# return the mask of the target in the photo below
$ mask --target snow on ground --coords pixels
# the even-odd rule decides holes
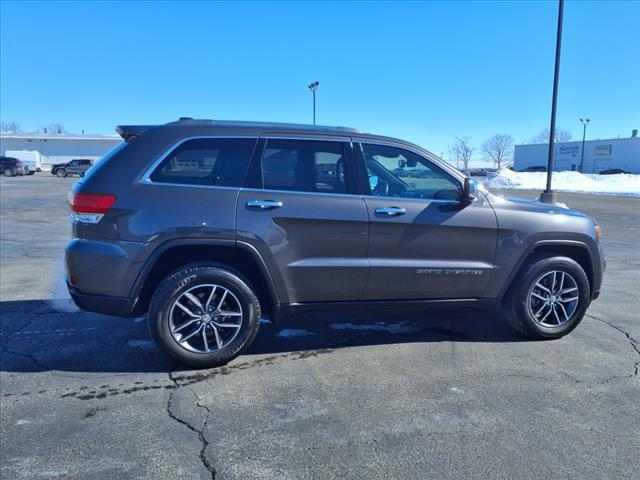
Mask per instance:
[[[314,335],[316,333],[301,329],[283,329],[276,334],[277,337],[284,338],[291,338],[301,336],[307,336]]]
[[[593,193],[627,195],[640,196],[640,175],[628,174],[603,175],[589,174],[583,174],[573,171],[553,172],[552,183],[552,189],[559,191],[569,191]],[[546,183],[546,172],[517,172],[507,169],[502,169],[498,173],[487,176],[482,182],[489,188],[520,189],[544,190]]]
[[[382,331],[394,334],[403,334],[414,333],[418,331],[419,327],[413,325],[409,325],[405,322],[393,323],[377,322],[374,324],[364,324],[342,323],[332,323],[328,326],[333,330],[343,330],[366,331]]]

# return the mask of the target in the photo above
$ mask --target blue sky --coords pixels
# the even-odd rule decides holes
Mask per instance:
[[[317,119],[319,124],[352,126],[413,141],[444,156],[455,135],[470,136],[475,147],[494,133],[512,133],[517,143],[527,139],[549,125],[557,8],[557,2],[291,2],[233,3],[211,2],[46,2],[40,3],[2,1],[0,21],[0,116],[3,121],[18,121],[26,132],[52,122],[62,122],[69,130],[111,134],[120,123],[163,123],[184,116],[311,123],[311,95],[305,85],[319,79]],[[627,136],[640,125],[640,2],[589,2],[567,1],[566,6],[558,110],[558,126],[570,130],[575,138],[582,137],[578,117],[591,117],[588,138]]]

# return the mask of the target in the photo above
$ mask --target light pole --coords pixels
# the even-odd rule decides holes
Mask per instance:
[[[583,172],[584,160],[584,152],[585,144],[586,132],[586,128],[590,121],[589,117],[585,119],[581,118],[579,119],[583,126],[583,135],[581,153],[580,169],[580,173],[585,173]]]
[[[308,85],[308,87],[312,93],[313,95],[313,125],[317,124],[316,123],[316,91],[319,87],[319,83],[320,82],[316,81]]]
[[[562,34],[563,14],[564,0],[559,0],[556,48],[554,74],[554,78],[552,103],[549,144],[546,189],[540,194],[540,201],[547,203],[555,203],[555,193],[551,190],[551,186],[553,167],[553,153],[555,132],[557,93],[558,89],[560,61]]]

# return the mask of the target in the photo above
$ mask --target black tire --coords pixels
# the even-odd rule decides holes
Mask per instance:
[[[83,178],[85,174],[85,172],[79,172],[79,174],[78,174],[80,178]]]
[[[6,177],[12,177],[14,176],[14,172],[13,169],[9,168],[5,168],[3,171],[3,175]]]
[[[576,328],[581,321],[590,303],[590,287],[588,278],[582,267],[575,261],[568,257],[548,255],[537,255],[529,259],[515,278],[503,301],[503,309],[507,320],[513,328],[525,336],[535,339],[556,339],[566,335]],[[554,271],[563,272],[570,275],[575,282],[579,298],[574,311],[564,323],[557,325],[542,325],[535,317],[530,306],[530,294],[536,282],[545,274]]]
[[[57,169],[55,173],[57,177],[62,178],[66,177],[67,175],[67,173],[65,169]]]
[[[29,171],[27,175],[28,175],[30,176],[35,174],[35,171]]]
[[[225,365],[240,354],[251,345],[258,331],[261,313],[259,300],[249,282],[239,273],[224,265],[207,263],[185,265],[167,277],[158,287],[151,300],[149,315],[149,329],[152,337],[158,347],[186,365],[198,368],[209,368]],[[207,353],[199,353],[188,350],[175,340],[170,329],[170,317],[173,304],[185,291],[202,284],[215,284],[229,290],[239,301],[243,313],[241,326],[237,334],[228,345],[224,345],[222,349]]]

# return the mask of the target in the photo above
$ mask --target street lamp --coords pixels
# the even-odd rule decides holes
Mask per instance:
[[[559,0],[555,61],[551,117],[548,159],[546,189],[540,194],[540,201],[551,204],[555,203],[555,193],[551,190],[551,186],[553,167],[553,153],[555,132],[556,114],[557,95],[558,87],[562,34],[563,14],[564,0]]]
[[[585,144],[586,132],[586,128],[590,121],[589,117],[585,119],[581,118],[579,119],[583,127],[583,135],[581,153],[580,169],[580,173],[585,173],[583,172],[584,158],[584,152]]]
[[[319,86],[319,83],[320,82],[316,81],[308,85],[308,89],[309,88],[313,95],[313,125],[317,124],[316,123],[316,93],[315,93]]]

